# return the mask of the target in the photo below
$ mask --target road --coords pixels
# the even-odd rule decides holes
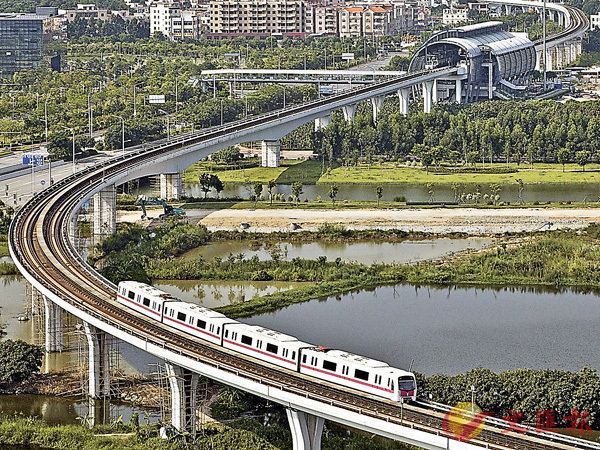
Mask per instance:
[[[36,169],[33,177],[30,169],[10,173],[0,177],[0,200],[4,201],[8,206],[19,207],[31,198],[34,189],[37,194],[44,188],[49,186],[49,172],[48,163],[43,166]],[[73,168],[70,162],[56,167],[53,162],[52,173],[52,178],[55,182],[60,180],[73,173]],[[100,155],[83,159],[77,162],[76,170],[80,170],[87,166],[96,164],[99,161],[114,156],[114,153],[107,152]]]
[[[600,222],[600,209],[534,208],[479,209],[475,208],[409,208],[389,210],[367,209],[328,210],[308,209],[234,209],[210,210],[192,209],[185,212],[190,221],[200,223],[212,230],[238,230],[242,222],[250,225],[249,232],[268,232],[289,230],[292,223],[299,224],[302,230],[316,231],[324,223],[341,225],[349,229],[394,229],[445,234],[458,232],[476,235],[560,229],[581,229],[592,223]],[[120,212],[119,221],[140,221],[140,212]],[[149,217],[157,217],[161,210],[150,210]]]

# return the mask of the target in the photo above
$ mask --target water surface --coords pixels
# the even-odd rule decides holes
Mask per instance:
[[[568,291],[559,293],[536,291],[529,289],[495,289],[414,287],[409,285],[386,286],[331,298],[293,305],[273,313],[256,316],[243,321],[283,331],[311,343],[342,349],[385,361],[392,365],[408,368],[414,360],[413,369],[427,374],[440,373],[457,374],[479,366],[498,371],[519,368],[545,368],[577,370],[584,366],[600,369],[600,326],[600,300],[595,294],[584,294]]]

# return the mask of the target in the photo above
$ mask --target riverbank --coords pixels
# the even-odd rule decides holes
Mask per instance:
[[[368,209],[356,210],[264,209],[224,209],[213,211],[187,210],[187,218],[205,226],[211,231],[239,229],[241,223],[249,224],[247,232],[273,232],[289,230],[296,223],[302,230],[313,231],[326,224],[335,224],[353,230],[383,229],[381,230],[395,229],[405,231],[440,234],[461,233],[473,235],[530,232],[542,230],[571,229],[581,229],[592,223],[600,222],[600,209],[538,208],[515,208],[490,209],[466,208],[413,208],[409,209],[386,210]],[[122,215],[120,219],[126,219],[128,215]]]
[[[317,160],[288,161],[275,168],[254,167],[235,170],[221,170],[209,163],[198,163],[190,167],[184,175],[184,182],[197,182],[200,174],[206,172],[216,174],[225,183],[243,184],[248,183],[266,183],[272,179],[279,184],[290,184],[296,180],[306,184],[332,183],[341,184],[365,184],[369,185],[384,184],[419,184],[448,185],[454,184],[475,186],[492,184],[505,185],[515,185],[519,178],[526,184],[600,183],[600,164],[587,164],[585,170],[577,164],[551,164],[547,163],[519,164],[498,163],[465,167],[460,166],[452,169],[431,167],[427,170],[423,167],[404,163],[380,163],[347,167],[337,166],[322,173],[322,162]]]

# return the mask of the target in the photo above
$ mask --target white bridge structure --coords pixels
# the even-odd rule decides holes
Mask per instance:
[[[343,110],[347,120],[352,120],[358,102],[371,102],[375,119],[386,95],[398,95],[402,113],[407,113],[409,93],[416,87],[422,86],[424,110],[428,111],[435,100],[435,84],[438,79],[461,78],[463,68],[459,66],[416,72],[364,86],[322,99],[219,126],[184,134],[151,144],[132,148],[125,154],[77,172],[40,192],[19,210],[12,222],[9,234],[10,253],[20,272],[43,297],[46,314],[46,351],[61,351],[63,339],[60,323],[65,311],[81,320],[88,341],[89,379],[88,394],[96,399],[106,397],[110,391],[110,359],[107,353],[107,343],[112,339],[122,340],[165,361],[170,386],[172,410],[171,423],[178,430],[196,432],[195,388],[201,375],[283,405],[286,409],[292,433],[294,450],[319,450],[324,419],[428,449],[571,449],[576,448],[600,450],[600,444],[525,427],[524,431],[514,431],[509,423],[493,418],[483,418],[481,432],[468,442],[443,429],[449,407],[429,402],[403,405],[309,377],[223,348],[165,326],[120,305],[116,300],[116,286],[97,273],[77,252],[74,245],[79,211],[92,198],[94,207],[94,234],[110,235],[116,231],[116,186],[141,177],[159,175],[166,196],[176,197],[180,194],[181,172],[190,165],[215,151],[241,142],[262,141],[265,153],[272,155],[265,159],[276,160],[279,139],[304,123],[315,121],[317,126],[325,126],[334,110]]]

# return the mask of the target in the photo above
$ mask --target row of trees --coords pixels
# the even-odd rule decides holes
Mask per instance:
[[[312,147],[327,157],[331,164],[337,162],[347,165],[356,165],[359,161],[371,163],[375,157],[391,160],[401,160],[418,158],[427,165],[446,163],[455,164],[472,164],[478,162],[556,162],[560,163],[577,162],[583,166],[589,162],[598,160],[600,156],[600,104],[593,102],[575,102],[559,103],[552,101],[524,101],[484,102],[467,105],[441,105],[428,114],[417,112],[405,117],[398,113],[395,100],[388,99],[376,125],[372,123],[371,109],[362,104],[353,122],[346,122],[340,114],[334,114],[332,123],[321,132],[313,133],[310,127],[302,127],[283,141],[287,146],[302,148]]]

